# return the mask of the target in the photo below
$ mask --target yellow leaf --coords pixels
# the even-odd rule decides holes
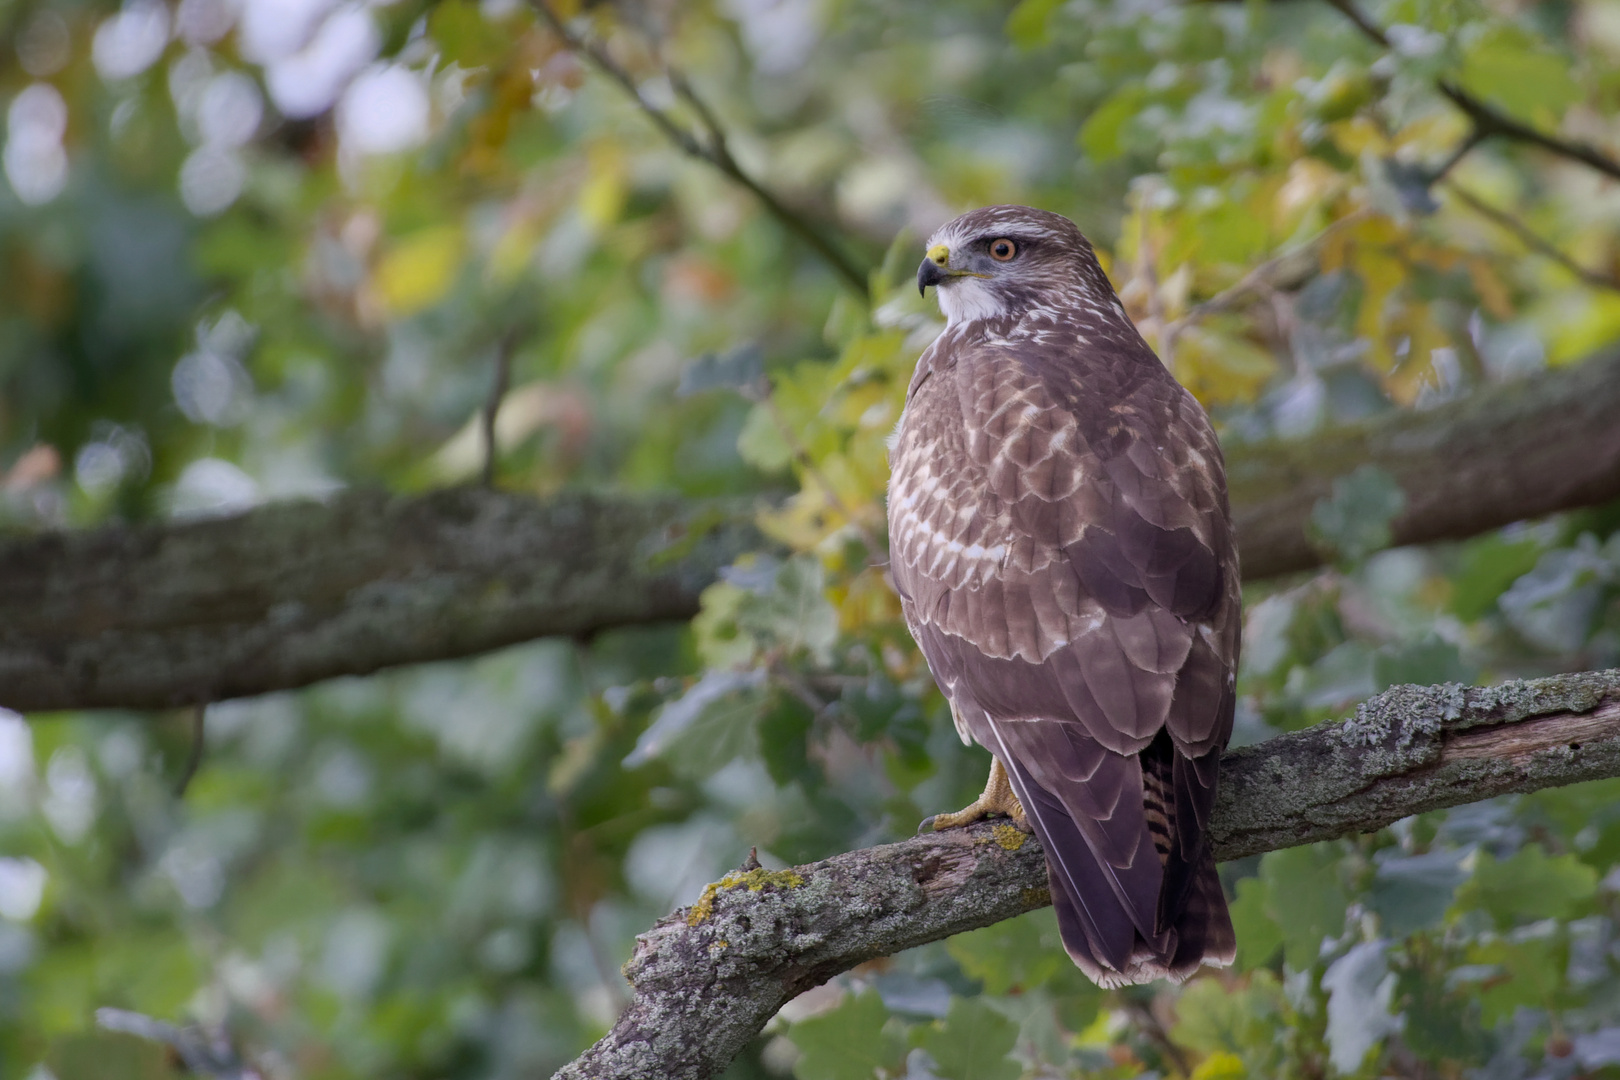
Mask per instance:
[[[1468,259],[1468,276],[1474,283],[1474,291],[1479,294],[1479,300],[1494,319],[1511,319],[1513,315],[1513,297],[1508,291],[1507,283],[1503,283],[1502,276],[1484,259]]]
[[[1307,157],[1297,160],[1290,166],[1287,178],[1274,197],[1275,225],[1280,232],[1287,233],[1295,227],[1303,215],[1323,202],[1335,197],[1345,189],[1348,179],[1337,170],[1319,159]]]
[[[1220,1051],[1210,1055],[1195,1068],[1191,1074],[1190,1080],[1243,1080],[1248,1075],[1242,1059],[1232,1052]]]
[[[395,317],[409,315],[434,304],[449,291],[463,258],[464,238],[460,228],[453,226],[439,226],[419,231],[399,242],[383,255],[374,272],[374,285],[385,308]]]
[[[1349,156],[1358,158],[1368,150],[1377,156],[1386,156],[1390,151],[1389,140],[1369,118],[1358,116],[1333,124],[1330,129],[1331,138],[1337,149]]]
[[[579,194],[579,207],[587,223],[596,228],[608,227],[618,221],[628,197],[629,190],[627,168],[623,154],[617,148],[604,143],[596,143],[587,152],[589,175]]]
[[[1553,366],[1577,360],[1615,340],[1620,334],[1620,298],[1611,293],[1566,290],[1545,299],[1535,314],[1535,321],[1541,326],[1546,337],[1548,360]]]
[[[1229,402],[1253,401],[1277,371],[1275,359],[1270,353],[1237,334],[1225,333],[1208,325],[1188,327],[1177,339],[1174,357],[1174,370],[1177,377],[1194,395],[1207,405]]]
[[[525,215],[503,230],[490,253],[486,266],[486,271],[491,281],[500,285],[511,284],[533,261],[543,222],[537,217]]]

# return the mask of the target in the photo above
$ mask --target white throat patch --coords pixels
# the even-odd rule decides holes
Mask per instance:
[[[947,328],[953,328],[962,323],[984,320],[1005,314],[1005,309],[1000,298],[989,288],[983,278],[961,277],[936,288],[939,306],[947,321]]]

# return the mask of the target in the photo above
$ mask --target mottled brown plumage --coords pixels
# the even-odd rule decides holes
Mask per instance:
[[[1063,941],[1076,964],[1102,986],[1187,977],[1202,963],[1229,963],[1235,941],[1206,837],[1222,749],[1231,734],[1240,627],[1239,577],[1219,448],[1204,409],[1173,378],[1135,330],[1080,231],[1064,217],[1024,207],[999,206],[967,213],[935,233],[918,284],[936,284],[948,327],[918,362],[893,448],[889,507],[892,570],[908,623],[953,711],[959,733],[987,747],[997,757],[1044,848]],[[1015,244],[1012,258],[996,258],[990,246],[1002,238]]]

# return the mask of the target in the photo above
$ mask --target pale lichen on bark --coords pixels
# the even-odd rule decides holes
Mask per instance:
[[[718,1074],[789,999],[862,962],[999,921],[1050,903],[1041,845],[1004,823],[991,823],[844,854],[785,872],[739,871],[705,892],[702,909],[675,911],[639,939],[625,972],[635,992],[631,1003],[608,1036],[557,1074],[559,1080],[659,1078],[698,1080]],[[1210,830],[1222,860],[1378,829],[1411,814],[1490,797],[1620,774],[1620,670],[1562,676],[1490,687],[1398,687],[1369,700],[1349,719],[1282,736],[1225,755],[1221,795]],[[1564,736],[1579,730],[1575,746]]]

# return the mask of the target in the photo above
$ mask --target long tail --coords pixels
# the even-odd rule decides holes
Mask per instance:
[[[1202,965],[1226,966],[1234,959],[1235,937],[1212,855],[1205,848],[1189,878],[1182,876],[1185,899],[1169,911],[1170,923],[1160,929],[1160,891],[1168,885],[1148,829],[1143,824],[1140,844],[1125,858],[1120,844],[1108,845],[1103,829],[1110,823],[1076,815],[1070,802],[1037,783],[1016,754],[1002,758],[1015,791],[1046,853],[1051,894],[1065,948],[1078,967],[1099,986],[1110,988],[1163,978],[1183,982]]]

